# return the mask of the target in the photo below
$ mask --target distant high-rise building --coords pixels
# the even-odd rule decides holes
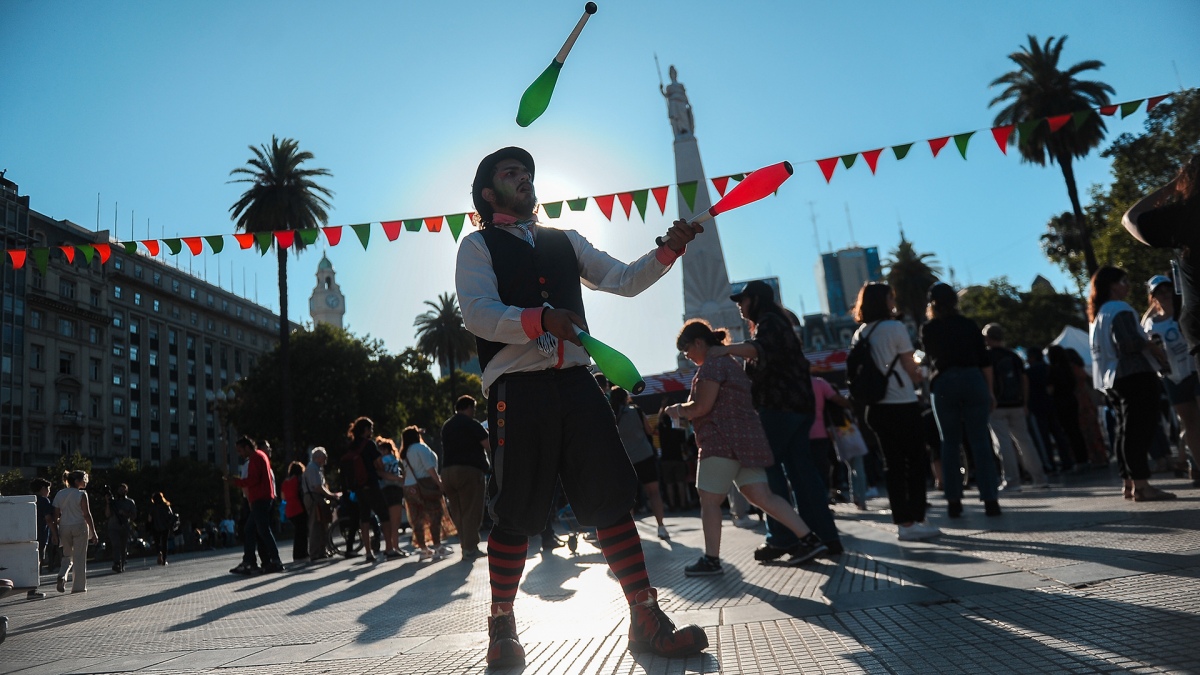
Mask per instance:
[[[815,274],[820,292],[822,313],[833,316],[841,316],[847,314],[855,305],[859,289],[867,282],[881,280],[883,276],[877,247],[854,247],[822,254],[816,266]]]

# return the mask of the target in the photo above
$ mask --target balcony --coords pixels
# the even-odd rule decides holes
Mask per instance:
[[[67,410],[58,412],[54,417],[54,422],[56,426],[64,427],[82,427],[86,419],[84,415],[79,411]]]

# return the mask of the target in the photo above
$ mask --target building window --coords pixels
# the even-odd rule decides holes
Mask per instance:
[[[152,308],[155,313],[161,312],[160,311],[160,302],[157,298],[152,301]]]
[[[91,358],[89,361],[89,379],[94,382],[99,382],[101,378],[102,363],[100,359],[96,358]]]
[[[139,264],[135,264],[134,269],[134,277],[138,279],[143,278],[143,267]]]
[[[176,293],[179,293],[181,289],[181,283],[176,279],[171,279],[171,290]]]
[[[123,288],[119,285],[113,285],[113,295],[114,299],[121,299],[123,294]]]
[[[134,292],[134,304],[138,306],[142,306],[142,294],[139,292]]]
[[[152,368],[158,365],[158,352],[153,350],[149,352],[149,364]]]
[[[154,285],[159,286],[161,285],[161,273],[155,271],[153,274],[153,281]]]
[[[191,300],[195,301],[198,297],[198,290],[194,287],[189,287],[189,296]]]
[[[235,306],[235,315],[237,318],[241,318],[243,313],[243,309],[240,305],[236,305],[238,306]]]
[[[123,327],[124,323],[124,313],[116,310],[113,314],[113,326],[119,329]]]
[[[76,284],[66,279],[60,279],[59,284],[59,294],[62,299],[74,299],[76,292]]]
[[[168,345],[177,345],[177,332],[173,329],[168,330]]]
[[[60,352],[59,361],[59,374],[69,375],[73,374],[74,358],[75,355],[69,352]]]
[[[45,277],[35,266],[32,276],[32,285],[34,289],[40,290],[44,288],[45,282]]]
[[[59,319],[59,332],[63,337],[74,338],[77,333],[77,325],[75,321],[70,319]]]
[[[43,389],[40,387],[34,386],[30,388],[30,410],[34,412],[41,412],[43,408],[42,398],[43,400]]]
[[[125,411],[124,399],[119,396],[114,396],[112,399],[112,414],[115,416],[123,416]]]
[[[30,314],[29,327],[32,329],[42,329],[42,313],[37,310],[31,310]]]
[[[117,340],[113,340],[113,346],[112,353],[115,358],[123,358],[125,350],[125,345],[123,341]]]
[[[132,334],[137,334],[140,329],[140,322],[136,320],[131,319],[129,323],[129,332]]]
[[[101,303],[101,292],[97,289],[90,289],[90,304],[94,307],[99,307]]]
[[[90,417],[94,419],[98,419],[101,417],[102,401],[102,397],[94,395],[90,397]]]
[[[139,389],[140,383],[140,372],[133,368],[129,374],[129,386],[131,390],[135,390]]]
[[[199,318],[197,312],[191,312],[190,320],[191,326],[199,326]]]
[[[119,271],[123,269],[123,259],[119,257],[114,259],[114,268]]]
[[[229,305],[228,301],[224,300],[222,300],[221,304],[222,312],[228,313],[229,309]]]
[[[40,345],[31,345],[30,354],[30,367],[36,370],[40,370],[44,369],[44,348]]]
[[[58,395],[58,413],[64,413],[75,412],[77,407],[75,403],[75,394],[72,392],[60,391]]]
[[[206,294],[206,303],[208,307],[213,307],[214,305],[214,296],[211,294]]]
[[[242,329],[240,329],[240,328],[236,330],[236,339],[239,341],[243,341],[244,337],[244,333]]]
[[[114,386],[124,386],[125,371],[123,367],[113,366],[112,371],[112,381]]]
[[[130,345],[129,350],[129,360],[135,363],[139,361],[139,347],[136,345]]]
[[[215,331],[216,327],[214,319],[207,319],[206,323],[206,327],[208,331]]]
[[[112,432],[112,438],[114,446],[123,446],[125,442],[125,430],[124,426],[114,426]]]
[[[95,326],[89,326],[88,333],[89,331],[89,342],[92,344],[100,344],[100,329]]]
[[[131,401],[129,406],[130,414],[130,418],[140,418],[140,405],[138,401]]]

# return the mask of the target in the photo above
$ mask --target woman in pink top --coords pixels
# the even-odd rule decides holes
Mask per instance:
[[[835,456],[834,446],[829,437],[826,421],[826,400],[836,404],[848,412],[851,408],[850,401],[839,394],[829,382],[817,376],[811,376],[815,402],[815,417],[810,433],[810,449],[813,454],[813,458],[831,492],[833,491],[833,473],[829,457]],[[862,458],[857,457],[845,462],[848,476],[850,477],[852,499],[860,510],[865,510],[865,479]]]
[[[696,563],[685,568],[686,576],[704,576],[724,574],[719,558],[722,517],[719,506],[734,483],[747,499],[794,532],[801,539],[787,565],[799,565],[823,553],[826,548],[785,499],[772,493],[767,485],[766,467],[775,462],[751,398],[749,377],[731,356],[707,358],[709,348],[725,343],[725,331],[714,331],[703,319],[687,322],[677,338],[677,348],[699,367],[694,376],[689,399],[686,403],[669,406],[665,412],[673,418],[691,420],[700,452],[696,482],[701,504],[701,516],[705,542],[705,555]]]

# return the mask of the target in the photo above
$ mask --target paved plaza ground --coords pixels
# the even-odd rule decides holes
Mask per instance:
[[[866,514],[847,506],[835,507],[847,553],[798,568],[759,565],[751,557],[763,531],[723,527],[724,577],[686,578],[682,572],[703,550],[698,513],[670,515],[671,542],[657,540],[649,517],[639,520],[652,582],[660,587],[662,604],[674,620],[704,626],[712,645],[703,656],[673,660],[626,652],[627,608],[597,549],[583,542],[578,554],[531,552],[515,609],[528,660],[524,673],[1090,673],[1095,672],[1200,673],[1200,603],[1200,491],[1175,478],[1156,481],[1181,495],[1176,501],[1138,504],[1120,499],[1118,479],[1096,473],[1067,479],[1049,492],[1026,492],[1003,499],[1004,516],[987,519],[980,504],[968,501],[964,519],[948,521],[939,494],[930,518],[945,534],[928,543],[897,542],[884,499],[873,499]],[[165,569],[146,559],[132,560],[125,575],[112,575],[104,562],[93,563],[88,594],[57,594],[51,576],[44,577],[47,599],[27,602],[22,592],[0,602],[0,611],[11,619],[8,639],[0,648],[0,672],[26,675],[80,673],[274,673],[296,675],[315,673],[482,673],[489,592],[486,560],[419,563],[415,557],[370,566],[361,560],[295,566],[286,573],[247,578],[229,574],[240,554],[227,550],[176,557]]]

